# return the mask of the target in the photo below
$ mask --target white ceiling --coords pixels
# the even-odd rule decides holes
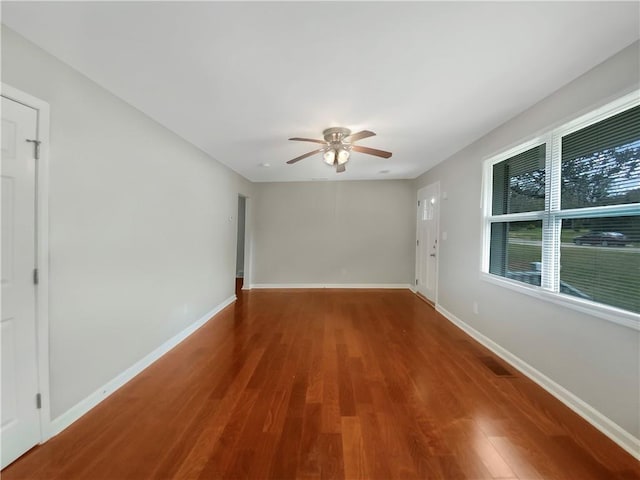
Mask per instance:
[[[414,178],[638,39],[640,35],[640,3],[586,2],[551,3],[525,2],[283,2],[197,2],[193,3],[145,2],[137,3],[115,2],[2,3],[2,22],[252,181],[292,181],[326,178],[330,180]],[[320,138],[322,130],[330,126],[346,126],[355,131],[366,128],[379,134],[359,144],[394,152],[389,160],[354,152],[345,173],[337,174],[317,155],[290,166],[284,162],[316,148],[314,144],[288,141],[289,136]]]

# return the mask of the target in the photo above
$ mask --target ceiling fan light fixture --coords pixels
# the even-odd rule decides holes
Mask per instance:
[[[347,149],[341,148],[338,151],[337,157],[337,161],[339,165],[341,165],[345,163],[349,160],[350,154],[350,153]]]
[[[350,155],[352,150],[357,152],[384,158],[390,158],[393,153],[385,151],[357,145],[354,142],[376,135],[373,131],[365,130],[352,134],[350,129],[342,127],[331,127],[323,131],[324,140],[299,137],[293,137],[288,139],[294,141],[300,141],[316,143],[323,146],[292,159],[286,162],[288,164],[294,164],[308,157],[321,153],[323,156],[323,161],[330,166],[335,167],[338,174],[346,171],[345,165],[350,159]]]
[[[336,154],[335,150],[332,149],[326,150],[323,155],[324,162],[331,166],[333,166],[335,162]]]

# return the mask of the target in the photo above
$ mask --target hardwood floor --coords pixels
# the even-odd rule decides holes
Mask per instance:
[[[377,479],[514,479],[617,480],[640,479],[639,463],[562,404],[460,331],[409,291],[377,290],[241,291],[242,298],[58,436],[29,452],[2,472],[2,479],[215,479],[219,478],[276,479],[360,478]]]

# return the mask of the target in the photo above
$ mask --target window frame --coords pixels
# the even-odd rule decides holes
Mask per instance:
[[[640,314],[605,304],[560,293],[560,234],[563,219],[640,215],[640,204],[628,204],[566,209],[561,210],[561,143],[563,137],[627,110],[640,105],[640,90],[636,90],[574,119],[547,130],[543,133],[504,151],[486,158],[483,163],[482,188],[482,226],[481,279],[503,287],[576,310],[635,329],[640,331]],[[546,174],[544,211],[537,211],[494,215],[492,211],[493,181],[493,166],[499,163],[543,144],[545,145],[545,170]],[[535,286],[497,275],[489,272],[491,227],[492,223],[523,221],[542,220],[542,255],[541,286]]]

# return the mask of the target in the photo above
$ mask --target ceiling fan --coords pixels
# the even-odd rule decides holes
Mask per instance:
[[[336,167],[336,173],[343,173],[346,169],[345,165],[350,157],[351,151],[354,151],[385,158],[390,158],[393,153],[372,148],[355,145],[356,141],[377,135],[373,132],[365,130],[352,134],[349,129],[342,127],[332,127],[323,131],[324,140],[294,137],[288,140],[310,142],[322,144],[322,147],[295,158],[286,162],[288,164],[293,164],[303,159],[321,152],[323,153],[323,159],[328,165]]]

